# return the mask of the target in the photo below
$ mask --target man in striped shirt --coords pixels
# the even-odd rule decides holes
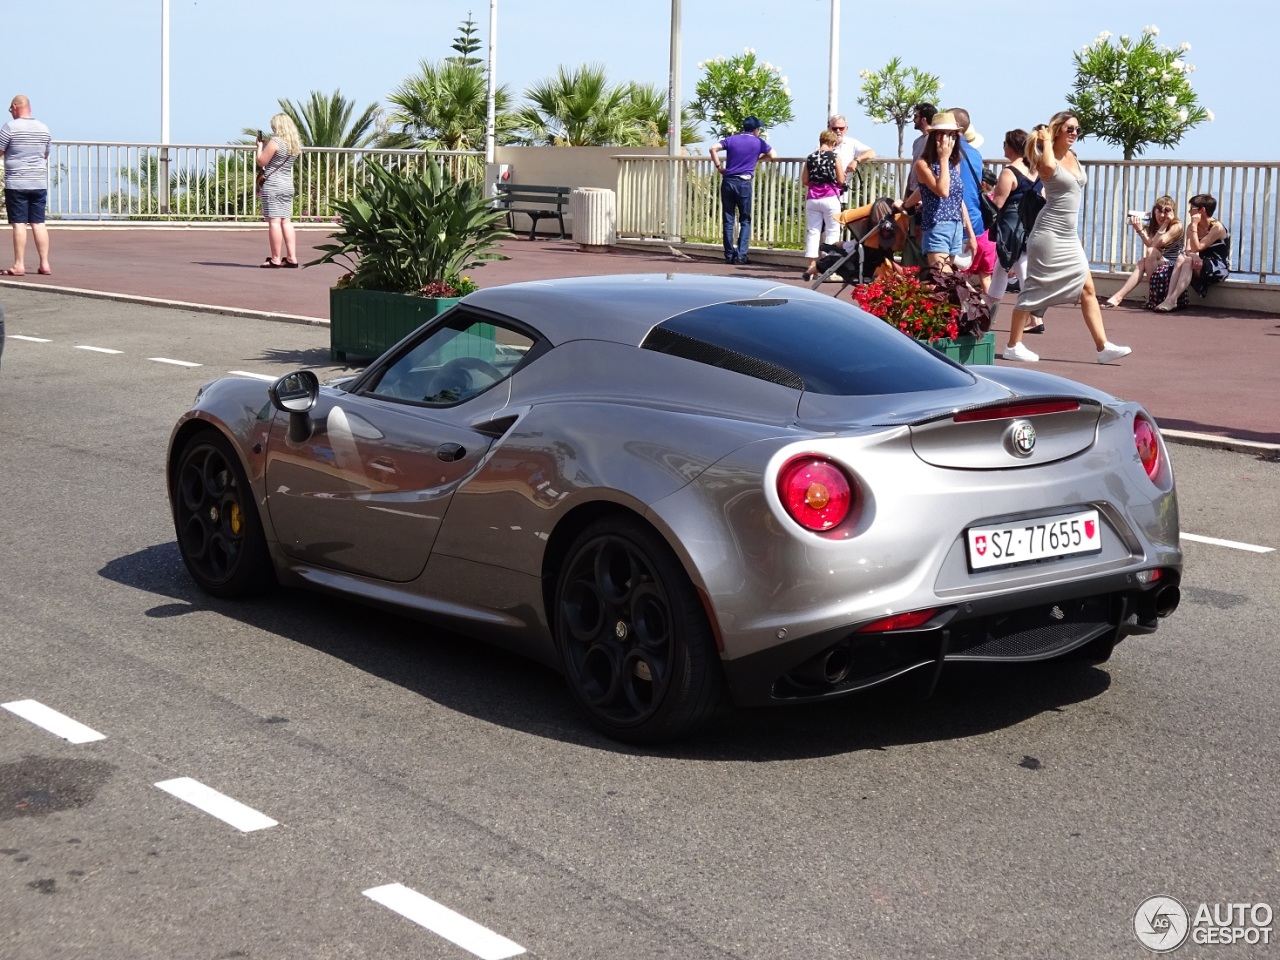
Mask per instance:
[[[45,220],[48,180],[48,158],[51,135],[46,125],[32,118],[29,98],[20,94],[14,97],[9,108],[12,119],[0,128],[0,148],[4,156],[4,187],[6,209],[13,235],[14,262],[12,267],[1,272],[8,277],[25,275],[25,254],[28,224],[34,238],[39,260],[38,273],[52,274],[49,262],[49,242]]]

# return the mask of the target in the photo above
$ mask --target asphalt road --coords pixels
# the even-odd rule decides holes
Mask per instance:
[[[0,710],[0,957],[5,960],[231,958],[465,958],[513,953],[549,958],[839,958],[1144,957],[1132,925],[1140,901],[1164,893],[1187,904],[1266,901],[1280,910],[1280,700],[1278,554],[1189,540],[1183,606],[1154,636],[1129,638],[1107,664],[952,671],[935,699],[919,703],[893,691],[813,708],[737,712],[693,742],[651,752],[621,747],[588,732],[554,673],[465,639],[335,600],[291,592],[244,605],[213,601],[196,591],[180,563],[164,495],[163,462],[169,427],[202,382],[235,370],[265,376],[327,364],[327,330],[11,290],[5,295],[9,335],[0,380],[0,705],[35,700],[103,736],[74,744],[9,709]],[[1280,548],[1280,464],[1230,452],[1174,447],[1185,533]],[[247,833],[154,785],[190,777],[276,822]],[[365,894],[397,884],[451,910],[453,943]],[[1177,956],[1273,956],[1280,946],[1187,946]]]

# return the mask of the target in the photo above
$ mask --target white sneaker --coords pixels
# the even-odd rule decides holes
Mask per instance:
[[[1132,352],[1130,347],[1125,346],[1121,346],[1113,344],[1108,341],[1102,350],[1098,351],[1097,358],[1100,364],[1110,363],[1120,359],[1128,355]]]
[[[1007,346],[1002,353],[1002,359],[1011,361],[1032,362],[1039,362],[1040,356],[1028,349],[1023,343],[1019,342],[1012,346]]]

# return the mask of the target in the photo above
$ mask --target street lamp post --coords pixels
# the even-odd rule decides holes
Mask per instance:
[[[170,64],[169,47],[169,0],[161,0],[161,145],[158,159],[159,189],[158,194],[159,210],[161,214],[168,214],[170,202],[169,185],[169,150],[168,146],[170,139],[169,110],[169,68]]]
[[[681,87],[680,68],[681,46],[681,0],[671,0],[670,60],[669,73],[668,112],[669,120],[667,133],[669,162],[668,167],[668,201],[667,232],[669,241],[682,240],[680,229],[679,191],[681,167],[678,159],[681,153],[681,116],[680,93]]]
[[[490,0],[489,43],[487,81],[486,134],[485,143],[486,164],[491,166],[495,161],[496,131],[496,44],[497,22],[497,0]]]
[[[838,113],[839,24],[840,18],[840,0],[831,0],[830,28],[828,108],[827,116],[831,117]]]

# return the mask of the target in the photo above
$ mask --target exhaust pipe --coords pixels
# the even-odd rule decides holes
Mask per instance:
[[[852,664],[850,649],[842,646],[821,653],[802,664],[791,672],[791,676],[798,681],[810,685],[837,685],[847,678]]]
[[[1161,618],[1171,615],[1178,607],[1180,603],[1180,589],[1176,586],[1170,585],[1160,588],[1156,593],[1154,599],[1154,607],[1156,615]]]

